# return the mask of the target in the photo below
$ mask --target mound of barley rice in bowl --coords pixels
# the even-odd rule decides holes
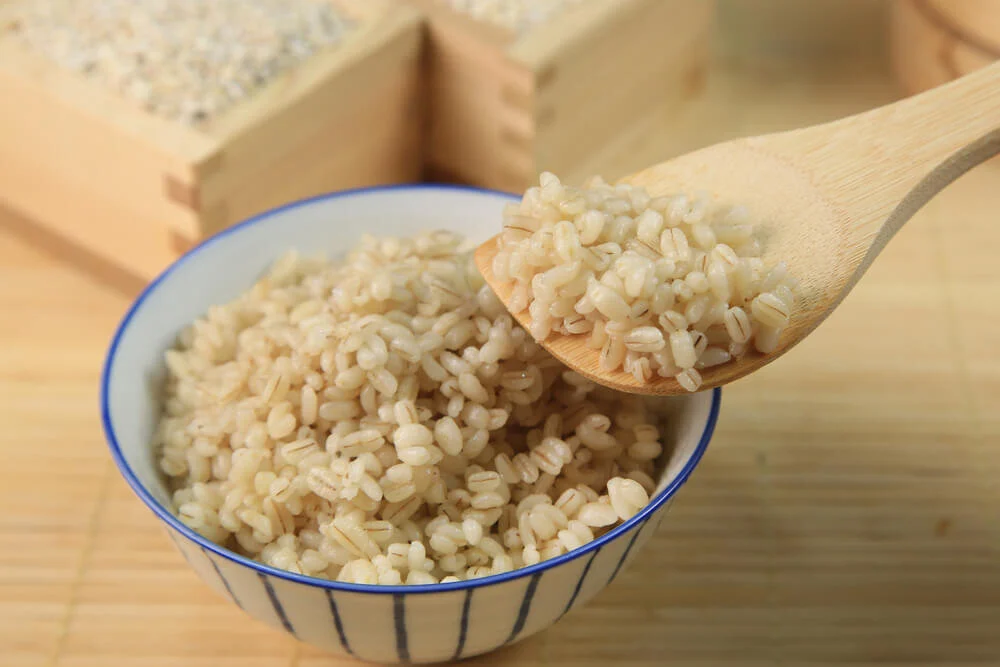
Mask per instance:
[[[287,253],[262,280],[232,302],[214,307],[180,335],[178,345],[168,352],[165,408],[155,436],[160,466],[172,484],[174,509],[186,525],[218,544],[269,565],[297,573],[352,583],[423,584],[477,578],[533,564],[579,547],[637,513],[650,500],[662,450],[659,419],[640,397],[611,392],[564,368],[518,326],[483,281],[472,261],[470,244],[451,232],[430,232],[411,238],[367,238],[340,263]]]

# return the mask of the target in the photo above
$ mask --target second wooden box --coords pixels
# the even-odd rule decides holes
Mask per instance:
[[[709,0],[583,0],[521,35],[471,19],[438,0],[404,0],[426,12],[428,25],[426,63],[428,80],[429,130],[426,147],[428,164],[436,174],[487,187],[519,192],[533,183],[540,170],[551,170],[574,182],[601,170],[594,158],[604,146],[622,135],[633,124],[653,113],[668,113],[698,93],[705,75],[715,4]]]

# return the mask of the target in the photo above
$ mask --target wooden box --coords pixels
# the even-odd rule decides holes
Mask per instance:
[[[332,0],[358,23],[338,46],[312,57],[247,100],[197,129],[156,117],[100,86],[25,50],[16,35],[0,30],[0,201],[22,213],[55,242],[79,250],[91,259],[108,263],[146,281],[192,243],[249,216],[288,201],[338,189],[419,179],[422,167],[420,58],[423,34],[420,12],[387,0]],[[0,28],[5,25],[3,14],[17,5],[0,5]]]
[[[898,80],[908,94],[914,94],[945,83],[989,64],[1000,58],[1000,3],[995,0],[895,0],[892,5],[890,29],[891,52],[893,69]]]
[[[427,49],[429,122],[426,157],[433,173],[482,186],[519,192],[534,182],[540,170],[552,170],[572,182],[601,171],[600,161],[595,159],[601,148],[628,131],[630,125],[651,114],[668,112],[698,92],[705,75],[714,7],[710,0],[590,0],[562,11],[557,17],[518,36],[453,11],[438,0],[404,0],[426,12],[429,36]]]

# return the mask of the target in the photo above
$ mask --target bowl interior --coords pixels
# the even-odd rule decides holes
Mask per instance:
[[[513,200],[509,194],[441,186],[404,186],[345,192],[300,202],[266,213],[219,234],[185,255],[149,286],[130,309],[111,345],[102,382],[102,408],[104,424],[114,455],[129,483],[154,511],[184,533],[194,536],[165,510],[170,497],[149,443],[160,413],[160,386],[164,376],[163,353],[175,343],[177,333],[213,305],[231,300],[253,284],[280,254],[291,248],[310,254],[324,252],[333,259],[351,250],[363,234],[409,236],[426,229],[451,229],[479,243],[497,232],[503,206]],[[658,408],[671,416],[665,444],[674,448],[661,476],[658,492],[675,488],[686,477],[706,445],[718,406],[718,392],[704,392],[688,396],[657,400]]]

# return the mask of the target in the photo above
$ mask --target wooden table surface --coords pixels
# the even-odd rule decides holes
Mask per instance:
[[[833,666],[838,665],[999,665],[1000,661],[1000,295],[1000,167],[989,163],[958,181],[908,224],[845,303],[813,336],[779,362],[725,390],[720,425],[708,453],[655,538],[630,569],[592,603],[537,637],[468,664],[529,665]],[[251,620],[200,583],[114,469],[99,428],[96,384],[105,346],[129,298],[76,273],[0,228],[0,664],[81,667],[335,667],[353,662],[331,658]],[[823,68],[723,62],[713,74],[706,101],[678,121],[654,120],[608,157],[609,175],[716,139],[816,122],[889,101],[896,93],[881,70],[862,65]]]

